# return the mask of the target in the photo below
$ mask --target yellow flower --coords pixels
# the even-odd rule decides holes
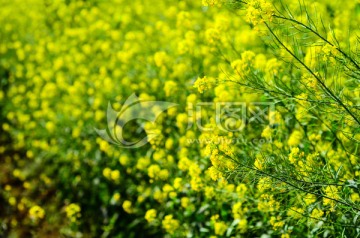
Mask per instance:
[[[162,169],[159,173],[158,175],[161,180],[167,180],[169,176],[169,171],[166,169]]]
[[[200,177],[192,177],[190,181],[190,183],[192,190],[196,191],[200,191],[201,190],[203,183],[202,185],[202,181]]]
[[[263,168],[263,163],[259,161],[261,160],[258,158],[256,158],[254,164],[254,165],[257,169],[262,170]]]
[[[112,180],[117,181],[120,179],[120,171],[118,170],[113,170],[112,172],[111,170],[111,175],[110,176]]]
[[[109,179],[111,176],[111,172],[112,172],[110,168],[105,168],[103,171],[103,176]]]
[[[216,195],[215,190],[213,187],[207,186],[206,186],[204,190],[205,197],[209,199],[210,199]]]
[[[169,184],[165,184],[162,189],[163,189],[163,192],[168,193],[174,191],[174,188]]]
[[[182,130],[184,130],[186,125],[188,124],[188,115],[185,113],[179,113],[176,118],[176,124],[178,127],[179,128]]]
[[[201,174],[201,170],[199,166],[195,163],[191,163],[190,167],[189,168],[189,175],[192,177],[196,177],[200,175]]]
[[[213,166],[208,169],[209,176],[210,174],[211,179],[215,181],[221,178],[223,178],[222,173],[217,169]]]
[[[215,45],[220,42],[220,33],[218,29],[214,28],[210,28],[206,30],[205,35],[206,40],[209,44],[210,45],[214,46]]]
[[[147,211],[145,215],[145,219],[150,223],[154,221],[155,220],[157,215],[157,211],[155,209],[151,209]]]
[[[174,219],[173,220],[173,215],[166,215],[163,220],[162,223],[162,227],[170,234],[174,234],[176,231],[180,226],[180,222],[178,220]]]
[[[302,208],[292,207],[287,211],[287,214],[288,216],[293,218],[295,219],[299,219],[303,216],[304,212],[304,210]]]
[[[122,155],[119,159],[120,164],[124,166],[128,165],[130,161],[128,156],[124,155]]]
[[[304,75],[306,76],[302,76],[301,79],[301,80],[308,88],[312,89],[316,89],[317,85],[318,81],[317,83],[316,77],[315,79],[313,76]]]
[[[216,215],[212,215],[210,219],[210,221],[214,222],[218,220],[219,218],[219,214],[214,214]]]
[[[76,222],[77,220],[81,215],[81,208],[78,204],[72,203],[67,206],[66,205],[65,211],[67,216],[70,220],[72,222]]]
[[[224,1],[225,0],[202,0],[202,5],[205,6],[210,6],[210,7],[214,6],[218,5],[216,6],[221,6]]]
[[[233,217],[236,219],[238,219],[242,218],[244,212],[242,208],[242,203],[240,202],[238,202],[234,204],[232,208]]]
[[[329,185],[331,186],[327,186],[324,190],[326,196],[330,198],[338,200],[340,199],[339,192],[337,187],[333,185]],[[331,207],[331,211],[335,211],[335,207],[336,203],[335,201],[327,198],[323,198],[323,203],[325,206],[328,205]]]
[[[273,226],[274,230],[278,230],[283,227],[285,223],[282,221],[278,221],[282,218],[279,216],[278,217],[272,216],[270,219],[270,224]]]
[[[55,131],[56,128],[54,122],[48,121],[50,122],[47,122],[45,126],[47,130],[51,133]]]
[[[149,166],[148,171],[148,175],[149,177],[154,179],[158,177],[159,173],[161,170],[160,166],[156,164],[151,164],[153,165]]]
[[[132,202],[128,200],[125,200],[123,203],[122,208],[123,206],[124,211],[130,214],[133,213],[132,204]]]
[[[271,128],[268,126],[266,126],[264,130],[262,132],[261,136],[267,139],[271,138],[272,132]]]
[[[169,80],[171,81],[166,81],[164,87],[165,95],[168,97],[172,95],[176,95],[176,94],[178,90],[178,86],[176,82]]]
[[[292,164],[296,164],[297,160],[298,159],[302,157],[303,153],[300,153],[300,149],[297,147],[293,147],[295,148],[292,148],[290,153],[289,156],[289,160]]]
[[[34,220],[43,219],[45,217],[45,213],[44,209],[39,206],[35,205],[36,206],[31,207],[29,211],[29,217]]]
[[[307,194],[304,199],[305,204],[308,205],[313,204],[316,200],[316,196],[312,194]]]
[[[187,208],[188,207],[190,203],[190,199],[187,197],[182,197],[181,200],[181,205],[183,208]]]
[[[258,183],[257,185],[257,189],[261,192],[262,192],[271,188],[272,186],[271,179],[268,177],[263,177],[265,178],[260,178]]]
[[[324,60],[328,60],[330,56],[334,56],[338,55],[339,52],[335,46],[331,46],[330,44],[326,44],[322,47],[322,51],[324,54]]]
[[[248,224],[247,219],[240,219],[239,223],[238,223],[237,227],[240,233],[244,233],[248,230],[247,229]]]
[[[259,23],[266,22],[271,22],[274,14],[274,8],[271,3],[268,2],[264,0],[252,0],[248,1],[246,12],[247,12],[246,16],[246,20],[254,25],[258,25]]]
[[[238,195],[240,198],[244,197],[244,196],[248,189],[244,183],[239,184],[236,188],[236,191]]]
[[[159,190],[156,190],[153,194],[154,199],[160,203],[161,203],[165,200],[166,196],[167,195],[163,193]]]
[[[168,138],[165,143],[165,148],[169,150],[171,150],[173,147],[175,142],[174,141],[172,138]]]
[[[202,93],[206,90],[210,89],[215,86],[216,82],[216,80],[214,78],[205,76],[201,78],[199,77],[198,77],[194,84],[194,88],[197,88],[200,93]]]
[[[137,169],[141,170],[145,170],[150,163],[150,159],[146,157],[141,157],[143,158],[138,159],[136,166]]]
[[[278,210],[280,206],[280,203],[276,201],[275,200],[273,196],[274,195],[262,194],[260,198],[261,198],[259,202],[258,203],[258,207],[259,211],[266,212],[273,212]]]
[[[351,201],[355,202],[359,202],[360,201],[360,197],[358,193],[352,193],[350,197]]]
[[[119,201],[121,197],[120,193],[115,193],[113,196],[114,201],[117,202]]]
[[[16,198],[14,197],[10,197],[8,200],[8,201],[11,206],[15,206],[16,204]]]
[[[231,66],[234,70],[239,76],[244,77],[248,75],[251,71],[252,68],[254,64],[255,58],[255,53],[251,51],[244,51],[241,55],[241,59],[236,60],[231,63]]]
[[[160,67],[165,65],[168,61],[168,55],[164,52],[156,52],[154,56],[154,59],[156,66]]]
[[[182,186],[182,178],[177,177],[177,178],[174,179],[173,186],[175,189],[180,189]]]
[[[303,133],[301,131],[295,130],[294,130],[291,134],[288,140],[288,145],[292,147],[294,146],[298,146],[300,143],[303,136]]]
[[[215,234],[218,235],[222,236],[226,231],[228,227],[225,222],[221,221],[217,222],[215,222],[214,225]]]
[[[323,211],[318,209],[319,208],[314,208],[312,212],[311,213],[311,217],[318,219],[322,217],[324,213]]]

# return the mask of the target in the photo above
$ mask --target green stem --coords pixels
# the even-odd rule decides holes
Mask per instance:
[[[311,32],[317,36],[322,40],[327,43],[331,46],[336,48],[337,52],[338,51],[346,58],[359,70],[360,70],[360,66],[358,65],[354,59],[353,59],[338,47],[337,47],[332,43],[329,41],[324,37],[317,32],[312,29],[312,28],[308,26],[303,23],[291,18],[288,18],[276,15],[273,15],[273,17],[285,20],[290,21],[299,25],[303,27]]]
[[[334,94],[325,84],[320,78],[320,77],[315,74],[306,64],[297,57],[294,53],[289,50],[277,36],[269,26],[266,22],[264,23],[270,32],[274,37],[279,44],[294,58],[316,79],[330,96],[347,111],[350,116],[360,125],[360,122],[356,117],[342,101],[337,97]]]

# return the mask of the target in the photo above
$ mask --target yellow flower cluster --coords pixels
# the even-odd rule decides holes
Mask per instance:
[[[29,211],[29,217],[34,220],[36,221],[40,219],[43,219],[45,217],[45,213],[44,209],[39,206],[35,205],[37,206],[32,206]]]
[[[360,97],[360,88],[352,76],[357,61],[352,62],[339,51],[339,47],[357,52],[348,43],[357,44],[358,20],[360,3],[354,1],[346,4],[329,0],[316,3],[307,9],[318,9],[324,20],[335,27],[334,31],[320,32],[329,43],[311,42],[316,35],[299,33],[296,29],[307,30],[303,27],[275,27],[271,24],[286,24],[285,20],[275,20],[275,8],[281,10],[279,2],[262,0],[231,1],[227,7],[242,5],[246,10],[221,8],[226,2],[222,0],[145,2],[140,0],[68,1],[13,0],[5,2],[0,9],[2,43],[0,47],[0,154],[4,167],[0,180],[4,202],[9,205],[1,219],[7,227],[18,227],[19,234],[37,231],[41,220],[60,229],[64,236],[96,237],[106,234],[117,236],[136,236],[139,229],[156,236],[183,237],[240,236],[261,236],[264,231],[287,238],[293,226],[297,237],[313,228],[306,216],[322,219],[326,210],[332,212],[328,219],[339,221],[344,210],[335,200],[348,200],[358,206],[359,194],[352,188],[342,190],[340,186],[323,186],[324,174],[339,181],[358,181],[360,175],[358,145],[360,134],[355,120]],[[146,101],[171,102],[177,104],[158,115],[154,123],[137,118],[125,124],[121,113],[132,107],[124,103],[133,93],[138,97],[142,115],[161,111],[157,105],[145,111]],[[265,45],[269,37],[260,38],[255,30],[266,22],[285,44]],[[147,145],[134,149],[116,147],[120,135],[127,141],[136,142],[144,136],[155,135]],[[311,21],[295,0],[284,0],[284,6],[294,10],[293,18]],[[334,102],[316,77],[321,78],[355,115],[350,117],[338,102]],[[319,196],[301,192],[282,182],[288,180],[300,180],[302,188],[311,183],[311,190],[319,191]],[[106,142],[96,134],[93,128],[106,128],[112,139]],[[284,47],[291,51],[313,70],[313,75],[291,57]],[[305,44],[294,45],[289,36],[304,36]],[[276,102],[276,109],[268,111],[257,109],[269,102]],[[329,231],[335,237],[340,234],[334,224]],[[115,125],[109,122],[112,116],[116,117]],[[281,174],[279,180],[268,177],[277,175]],[[319,110],[324,104],[327,110]]]
[[[120,171],[118,170],[112,170],[109,168],[105,168],[103,171],[103,176],[114,181],[119,181],[120,177]]]
[[[200,93],[202,93],[206,90],[207,90],[211,88],[215,85],[216,81],[214,78],[209,78],[206,76],[205,76],[201,78],[200,77],[198,78],[197,79],[194,84],[194,87],[197,88]]]
[[[155,209],[152,209],[148,210],[145,214],[145,218],[149,223],[153,222],[156,218],[157,214],[157,211]]]
[[[221,221],[216,221],[214,222],[214,226],[215,234],[218,235],[223,236],[226,231],[228,227],[225,222]]]
[[[170,234],[174,234],[177,229],[179,228],[180,224],[179,220],[173,219],[173,215],[166,215],[162,221],[162,225],[165,230]]]
[[[122,208],[123,206],[124,211],[130,214],[133,213],[132,202],[128,200],[125,200],[123,203]]]
[[[297,163],[301,157],[302,158],[304,155],[304,153],[299,151],[301,150],[297,147],[293,147],[295,148],[292,148],[290,153],[289,156],[289,161],[293,164],[297,164]]]
[[[327,198],[325,198],[324,197],[323,202],[326,207],[327,205],[330,206],[330,210],[333,211],[335,211],[335,207],[336,203],[334,200],[331,199],[335,199],[339,200],[340,199],[339,192],[337,187],[333,185],[331,185],[326,187],[325,186],[324,192]]]
[[[211,6],[209,7],[216,6],[220,6],[226,1],[222,0],[202,0],[202,5],[205,6]]]
[[[277,211],[280,207],[280,203],[276,201],[273,195],[264,194],[260,196],[262,197],[261,198],[258,204],[258,207],[259,211],[266,212],[272,212]]]
[[[68,218],[72,223],[76,222],[81,216],[81,209],[79,205],[77,204],[72,203],[67,206],[66,205],[65,211]]]
[[[245,77],[252,72],[254,62],[255,58],[255,53],[254,53],[251,51],[246,51],[241,54],[241,59],[236,60],[231,63],[232,68],[234,69],[236,73],[242,77]]]
[[[269,2],[265,0],[251,0],[246,4],[248,5],[246,11],[246,20],[254,25],[257,25],[264,22],[272,21],[273,15],[275,11],[273,5]]]

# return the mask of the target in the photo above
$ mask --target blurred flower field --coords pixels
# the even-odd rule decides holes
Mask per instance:
[[[299,237],[358,237],[360,233],[359,155],[360,131],[360,2],[333,0],[304,1],[230,0],[177,1],[73,0],[0,0],[0,174],[0,237]],[[138,102],[136,116],[127,114],[135,120],[121,121],[120,117],[110,120],[114,113],[123,111]],[[135,147],[123,146],[122,141],[135,146],[143,137],[144,144]],[[153,121],[145,121],[152,115],[156,115]]]

